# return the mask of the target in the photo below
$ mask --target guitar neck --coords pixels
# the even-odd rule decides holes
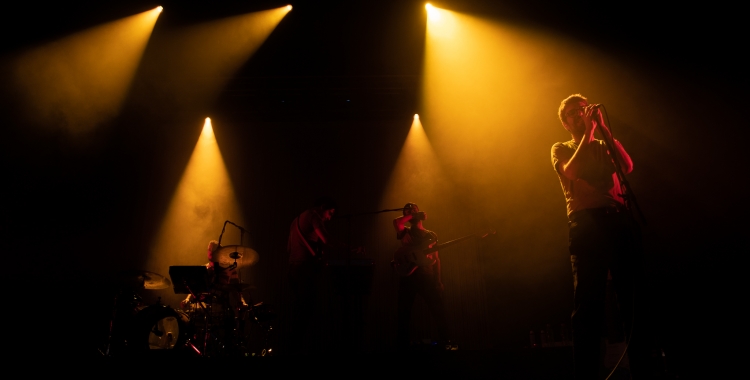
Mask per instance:
[[[473,238],[484,237],[477,234],[472,234],[449,241],[444,243],[438,244],[430,248],[423,250],[423,254],[428,254],[450,246],[464,241]]]

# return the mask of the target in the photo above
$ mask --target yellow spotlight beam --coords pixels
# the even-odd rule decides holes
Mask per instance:
[[[544,132],[560,123],[555,120],[556,101],[551,100],[568,90],[555,92],[554,87],[581,76],[574,73],[564,73],[567,68],[565,48],[571,45],[554,41],[537,31],[527,30],[455,12],[434,8],[441,17],[427,20],[423,98],[424,113],[433,129],[433,143],[445,162],[449,162],[458,169],[449,174],[459,183],[484,183],[502,173],[506,176],[522,176],[523,180],[505,181],[501,187],[517,186],[528,179],[530,166],[538,162],[530,152],[538,149],[528,147],[540,137],[535,131]],[[539,106],[545,98],[550,98],[549,109],[541,120]]]
[[[189,55],[190,60],[188,64],[207,74],[220,75],[230,75],[240,66],[259,48],[291,8],[287,6],[274,9],[237,16],[194,27],[184,32],[181,37],[185,43],[183,53]],[[194,46],[194,50],[186,47],[186,45]]]
[[[157,8],[75,34],[60,40],[23,53],[12,64],[13,85],[17,90],[26,115],[32,123],[53,127],[62,127],[71,132],[86,132],[118,114],[161,9]]]
[[[260,47],[291,8],[289,5],[279,8],[240,15],[206,23],[179,30],[159,37],[150,47],[144,67],[144,72],[148,79],[159,83],[159,90],[164,91],[162,98],[169,99],[178,103],[189,101],[194,102],[188,105],[191,109],[196,106],[195,101],[202,102],[213,100],[231,77]]]
[[[428,19],[432,21],[437,21],[441,19],[441,10],[440,10],[429,3],[428,2],[425,6],[426,10],[428,14]]]
[[[579,92],[598,102],[610,102],[611,108],[624,110],[620,126],[639,126],[644,132],[659,129],[642,127],[655,121],[636,113],[643,112],[643,94],[654,94],[653,84],[637,77],[633,69],[602,52],[552,33],[436,8],[432,9],[439,17],[428,17],[426,28],[424,73],[422,95],[422,121],[430,127],[430,140],[443,165],[445,172],[471,204],[467,208],[474,211],[463,222],[485,218],[508,236],[507,244],[527,255],[517,255],[520,270],[508,275],[517,275],[527,270],[535,275],[554,269],[547,263],[556,243],[549,244],[547,229],[556,227],[548,222],[553,212],[543,207],[550,202],[562,202],[559,184],[550,163],[550,149],[553,143],[570,139],[557,117],[559,102],[568,95]],[[564,203],[555,203],[564,210]]]
[[[431,209],[435,211],[437,203],[445,203],[447,198],[452,198],[451,190],[452,185],[444,173],[420,120],[419,115],[415,115],[408,134],[385,189],[381,202],[383,208],[408,202],[415,202],[425,207],[432,205]]]
[[[151,248],[147,266],[148,270],[167,275],[170,265],[201,265],[207,262],[206,249],[210,240],[218,238],[225,221],[229,220],[240,225],[244,224],[238,203],[215,136],[210,118],[206,118],[199,138],[165,215],[159,231]],[[222,245],[240,244],[240,234],[236,229],[228,227],[222,239]],[[245,244],[249,237],[244,235]]]

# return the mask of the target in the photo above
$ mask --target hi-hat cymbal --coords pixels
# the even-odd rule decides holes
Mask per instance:
[[[153,272],[138,270],[121,271],[120,275],[121,279],[129,285],[137,289],[165,289],[170,288],[172,284],[169,278]]]
[[[235,263],[236,261],[238,268],[246,267],[252,265],[257,261],[259,257],[257,252],[251,248],[238,245],[230,245],[228,246],[224,246],[211,253],[209,260],[220,265],[222,267],[227,267]]]

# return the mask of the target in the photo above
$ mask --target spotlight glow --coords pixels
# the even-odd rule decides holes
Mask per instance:
[[[161,6],[159,6],[155,8],[157,12],[161,13],[163,11],[163,7]]]
[[[292,10],[292,5],[287,5],[286,8],[289,12],[290,11]]]
[[[158,273],[168,273],[169,265],[202,265],[207,260],[205,247],[208,241],[216,238],[225,220],[231,220],[243,225],[243,219],[230,177],[220,151],[212,126],[211,118],[206,117],[200,135],[175,191],[160,228],[150,249],[148,267]],[[222,241],[236,244],[240,242],[240,233],[234,229],[227,229]]]
[[[65,129],[72,133],[88,132],[116,116],[119,112],[159,14],[155,8],[135,15],[94,27],[22,53],[11,64],[13,82],[9,84],[20,101],[25,104],[24,112],[29,122],[39,126]]]
[[[448,10],[430,6],[427,10],[428,15],[427,22],[428,35],[431,37],[440,37],[450,39],[455,38],[458,32],[458,27],[456,17],[458,16],[453,12]]]
[[[211,121],[212,120],[208,117],[206,117],[202,131],[202,136],[207,136],[213,132]]]
[[[454,193],[454,188],[450,180],[444,173],[440,160],[435,152],[423,126],[420,121],[418,114],[415,113],[411,126],[404,142],[400,153],[386,186],[380,203],[382,207],[389,207],[383,205],[404,203],[404,199],[411,199],[418,203],[436,205],[452,197]],[[425,183],[431,184],[429,191],[423,188]]]
[[[426,9],[428,14],[428,18],[433,21],[435,21],[440,20],[441,16],[441,13],[438,8],[437,8],[433,6],[429,3],[428,2],[425,6]]]
[[[171,96],[178,107],[193,107],[204,102],[211,102],[233,74],[253,55],[288,12],[288,5],[272,9],[249,13],[195,25],[163,35],[154,41],[153,49],[142,66],[144,76],[157,77],[165,86],[160,87],[161,96]],[[177,98],[170,94],[180,94]]]
[[[415,120],[419,120],[419,115],[417,114],[415,114],[414,117]]]

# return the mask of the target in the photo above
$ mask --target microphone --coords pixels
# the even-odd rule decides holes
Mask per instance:
[[[599,103],[597,104],[592,104],[589,106],[593,109],[591,110],[599,111],[597,112],[592,114],[592,116],[594,116],[598,114],[600,115],[602,114],[601,109],[603,106],[603,104]]]

